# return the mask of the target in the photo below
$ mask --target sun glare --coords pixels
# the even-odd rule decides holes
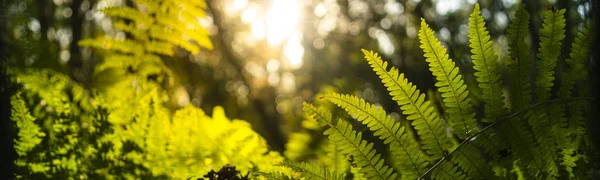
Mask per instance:
[[[267,38],[268,42],[272,45],[278,45],[295,31],[298,22],[300,18],[300,5],[299,1],[295,0],[273,0],[271,6],[266,17],[267,34]]]
[[[301,67],[302,65],[302,58],[304,53],[304,49],[302,45],[301,44],[302,39],[301,34],[297,32],[289,38],[284,49],[284,53],[285,59],[289,62],[289,66],[293,69],[297,69]]]
[[[298,30],[298,25],[301,19],[301,14],[302,4],[300,0],[272,0],[270,6],[261,8],[255,4],[247,3],[247,0],[237,0],[232,4],[236,9],[244,6],[244,9],[239,9],[241,13],[241,20],[245,23],[249,23],[251,27],[250,31],[253,37],[266,40],[270,46],[275,47],[283,46],[283,53],[284,57],[282,59],[287,60],[287,63],[281,63],[292,69],[297,69],[302,67],[302,60],[304,53],[304,49],[302,45],[302,34],[300,30]]]

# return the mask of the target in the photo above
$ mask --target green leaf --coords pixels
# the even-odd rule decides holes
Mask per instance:
[[[429,69],[436,78],[437,82],[435,84],[441,94],[445,106],[447,107],[445,111],[449,116],[449,122],[452,123],[453,132],[462,139],[464,139],[477,131],[475,115],[472,104],[468,98],[469,94],[459,69],[451,59],[449,59],[446,49],[442,46],[440,41],[435,37],[433,31],[425,21],[424,19],[421,19],[421,29],[419,30],[420,48],[424,51],[424,55],[429,65]]]
[[[392,99],[396,101],[400,107],[407,120],[412,121],[412,124],[420,138],[421,148],[425,150],[434,159],[439,159],[445,154],[446,150],[451,147],[451,143],[447,137],[445,127],[436,113],[435,113],[433,105],[429,100],[426,100],[425,94],[420,92],[415,85],[410,82],[394,67],[387,71],[387,67],[388,63],[382,60],[378,55],[372,51],[363,50],[362,51],[371,67],[383,82],[392,97]]]
[[[407,179],[414,179],[420,176],[425,172],[428,165],[428,161],[429,157],[421,151],[416,140],[412,137],[410,133],[406,133],[405,127],[403,127],[390,116],[386,114],[385,110],[367,102],[363,99],[350,95],[343,95],[335,93],[331,93],[323,96],[322,98],[331,102],[337,105],[345,110],[363,124],[368,126],[370,130],[374,132],[374,135],[379,137],[385,144],[389,144],[392,157],[397,164],[401,169],[402,178]]]
[[[319,167],[316,165],[311,164],[307,163],[296,163],[288,161],[284,161],[283,163],[282,161],[282,166],[288,167],[297,172],[301,172],[301,177],[307,178],[305,179],[308,180],[343,180],[344,178],[342,175],[336,174],[328,169],[323,167]]]
[[[484,122],[492,123],[503,117],[506,112],[504,105],[504,96],[502,90],[502,76],[499,71],[497,62],[498,58],[494,53],[493,46],[492,48],[493,42],[489,39],[491,38],[485,26],[486,25],[483,17],[480,13],[480,5],[477,3],[473,12],[469,18],[469,31],[468,35],[472,54],[471,58],[474,65],[476,79],[479,83],[479,87],[481,88],[483,100],[485,104],[484,107],[485,117],[481,120]]]
[[[381,158],[381,156],[373,147],[373,143],[369,143],[362,139],[362,133],[354,131],[350,124],[342,120],[338,120],[337,122],[332,122],[331,115],[326,109],[315,107],[307,103],[303,103],[303,109],[306,115],[312,116],[319,121],[324,122],[322,125],[330,126],[323,134],[327,135],[331,141],[340,147],[342,154],[351,155],[355,160],[356,165],[361,168],[359,172],[364,175],[363,177],[374,180],[376,179],[380,180],[387,179],[395,179],[396,175],[393,171],[393,169],[388,167]]]
[[[535,92],[537,101],[540,102],[549,100],[551,96],[550,90],[554,85],[555,76],[554,75],[557,62],[560,55],[562,42],[561,42],[565,37],[565,29],[566,21],[564,17],[565,9],[560,10],[548,10],[544,12],[543,24],[540,30],[540,44],[539,51],[537,55],[538,59],[536,69],[536,90]]]

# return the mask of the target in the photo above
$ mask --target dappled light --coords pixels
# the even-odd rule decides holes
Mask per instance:
[[[325,0],[4,0],[0,4],[0,99],[2,166],[0,179],[206,179],[210,180],[291,179],[594,179],[600,177],[600,145],[598,105],[598,46],[599,3],[591,0]]]

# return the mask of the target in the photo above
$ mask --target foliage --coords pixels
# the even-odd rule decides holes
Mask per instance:
[[[398,105],[410,124],[395,121],[382,108],[356,96],[336,93],[327,94],[319,97],[344,109],[351,117],[364,125],[389,147],[395,169],[388,169],[380,154],[370,149],[374,146],[343,119],[333,120],[329,108],[318,107],[305,103],[304,112],[315,119],[323,126],[330,126],[324,133],[337,145],[344,147],[339,151],[355,161],[362,175],[368,178],[379,179],[393,178],[398,172],[403,179],[424,178],[430,176],[435,179],[494,178],[532,178],[553,179],[569,177],[586,177],[585,170],[576,169],[588,163],[585,159],[590,150],[585,146],[587,139],[573,135],[585,132],[581,122],[586,112],[580,109],[587,106],[584,93],[577,93],[582,97],[573,99],[571,94],[577,82],[584,82],[586,73],[577,73],[572,70],[584,70],[589,53],[590,41],[590,29],[587,25],[580,31],[572,45],[572,52],[566,62],[569,66],[563,71],[557,68],[557,62],[561,61],[560,54],[561,42],[565,35],[564,10],[550,9],[544,12],[544,21],[541,31],[541,39],[533,91],[529,78],[531,61],[529,55],[528,33],[529,15],[521,5],[517,11],[508,31],[510,59],[505,63],[509,70],[508,77],[509,93],[505,95],[500,64],[492,46],[492,41],[477,3],[469,19],[469,38],[476,79],[482,95],[484,114],[482,119],[476,118],[475,109],[478,103],[472,98],[459,70],[427,23],[422,19],[419,37],[424,55],[436,80],[435,86],[441,95],[444,113],[438,113],[433,103],[396,68],[387,69],[388,62],[383,61],[379,55],[371,51],[363,50],[366,59]],[[321,175],[328,171],[309,164],[301,164],[306,167],[292,169],[318,169]],[[505,96],[511,106],[505,105]],[[556,80],[555,74],[560,74],[560,79]],[[535,92],[535,102],[531,93]]]
[[[317,108],[309,104],[305,104],[303,110],[309,115],[314,115],[321,126],[330,126],[324,133],[324,135],[328,135],[329,139],[339,146],[342,154],[346,154],[353,157],[356,166],[361,168],[361,173],[368,179],[395,179],[396,174],[391,172],[394,171],[384,164],[384,160],[380,159],[381,155],[376,152],[373,148],[373,144],[362,140],[362,133],[354,131],[351,125],[341,119],[336,122],[331,119],[331,114],[322,108],[317,109]]]
[[[211,50],[213,47],[208,37],[208,31],[199,23],[198,18],[206,18],[204,11],[206,5],[204,1],[188,1],[166,0],[153,1],[145,0],[135,0],[135,7],[124,6],[113,6],[102,9],[102,13],[115,18],[112,25],[119,30],[127,33],[128,37],[124,39],[120,38],[103,36],[93,39],[86,39],[79,42],[80,45],[103,49],[107,51],[104,61],[95,69],[98,72],[111,68],[129,69],[141,75],[147,75],[160,73],[164,65],[159,56],[175,56],[177,51],[176,46],[180,47],[194,54],[200,51],[200,46]]]
[[[384,85],[400,114],[385,111],[384,104],[371,97],[337,93],[343,91],[327,87],[317,95],[314,104],[303,103],[305,118],[302,122],[303,131],[291,133],[284,153],[286,160],[277,152],[269,150],[267,143],[246,121],[227,118],[224,108],[218,106],[208,113],[191,105],[180,108],[168,106],[171,96],[167,93],[173,85],[175,70],[168,68],[166,61],[214,48],[199,18],[204,18],[207,5],[201,1],[155,0],[132,0],[123,5],[104,8],[102,12],[110,17],[117,33],[109,32],[96,38],[79,41],[79,45],[93,48],[102,58],[95,68],[91,83],[76,83],[68,76],[46,69],[12,68],[10,72],[14,82],[23,86],[11,97],[12,115],[17,131],[14,145],[17,155],[15,175],[24,179],[264,179],[493,179],[546,179],[585,178],[590,175],[590,156],[589,141],[585,136],[584,120],[589,114],[587,71],[592,35],[589,25],[583,26],[575,38],[568,59],[561,51],[566,30],[565,11],[550,9],[544,12],[539,45],[536,56],[530,56],[532,33],[530,17],[524,6],[520,6],[507,30],[509,60],[498,57],[478,3],[469,17],[468,37],[475,78],[470,80],[469,68],[449,57],[461,51],[448,51],[444,45],[457,49],[454,44],[439,40],[431,26],[421,18],[418,36],[421,49],[434,81],[435,92],[422,86],[404,69],[388,66],[393,61],[385,61],[375,51],[361,50],[367,63]],[[237,68],[243,76],[251,64]],[[231,54],[214,53],[216,57],[231,58]],[[365,25],[353,20],[353,24],[361,28]],[[359,56],[348,55],[346,59],[359,59]],[[268,70],[269,78],[279,73]],[[316,72],[330,69],[314,67]],[[242,77],[247,84],[256,82]],[[265,117],[265,122],[278,120]],[[508,69],[507,76],[503,76],[503,69]]]
[[[13,111],[11,119],[16,122],[19,130],[19,139],[15,140],[18,156],[15,163],[18,168],[15,174],[23,178],[56,178],[79,177],[88,178],[102,176],[101,170],[108,163],[98,163],[104,160],[95,153],[107,145],[99,143],[100,137],[109,131],[105,127],[106,113],[104,107],[93,103],[90,95],[80,86],[71,82],[69,78],[63,75],[57,74],[49,70],[34,71],[30,69],[28,70],[11,72],[16,74],[14,81],[21,83],[24,88],[12,97]],[[98,167],[93,167],[92,164],[98,164]]]
[[[278,153],[269,150],[265,140],[253,130],[248,122],[228,119],[222,107],[215,107],[211,117],[199,109],[190,105],[180,110],[172,110],[164,104],[168,97],[163,90],[167,71],[163,63],[163,58],[176,55],[176,45],[196,54],[200,48],[195,44],[212,49],[206,30],[199,24],[198,17],[204,17],[203,9],[207,5],[202,1],[183,2],[167,0],[155,1],[135,1],[135,7],[125,6],[109,7],[103,10],[105,14],[116,18],[113,25],[128,34],[124,40],[107,36],[102,38],[83,40],[79,44],[103,49],[105,59],[95,68],[98,80],[90,87],[84,87],[62,74],[47,69],[11,69],[13,81],[23,86],[21,92],[14,95],[11,102],[13,106],[12,120],[16,122],[19,138],[14,141],[19,156],[15,163],[18,167],[16,174],[19,178],[32,179],[46,178],[61,179],[77,178],[84,179],[107,179],[172,178],[177,179],[200,178],[214,168],[233,163],[241,173],[278,170],[286,172],[286,168],[274,167],[284,159]]]
[[[248,172],[255,168],[262,171],[283,170],[272,166],[284,160],[279,154],[268,150],[265,140],[252,130],[249,123],[239,120],[229,120],[221,107],[215,107],[211,118],[201,110],[191,106],[179,110],[171,117],[158,102],[156,94],[150,91],[135,100],[135,108],[130,108],[131,116],[112,119],[115,115],[110,103],[103,102],[103,95],[92,96],[75,83],[69,82],[66,76],[45,70],[40,72],[29,71],[16,76],[16,81],[21,83],[26,88],[13,96],[13,119],[20,130],[16,146],[19,157],[16,164],[22,168],[18,174],[25,178],[39,177],[52,178],[80,177],[87,178],[102,178],[120,177],[125,178],[163,176],[174,178],[200,177],[216,167],[234,163],[241,172]],[[40,78],[48,78],[44,82]]]
[[[285,162],[281,164],[283,165],[283,166],[291,168],[293,170],[301,173],[301,176],[308,180],[332,180],[343,179],[343,177],[339,175],[334,172],[332,172],[328,169],[309,165],[310,164],[304,163]]]

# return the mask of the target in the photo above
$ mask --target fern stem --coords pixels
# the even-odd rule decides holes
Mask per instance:
[[[582,97],[576,97],[572,98],[563,98],[548,100],[550,101],[539,102],[527,108],[520,111],[514,113],[502,119],[487,126],[480,131],[475,133],[470,137],[464,140],[456,147],[454,151],[452,151],[443,157],[423,174],[417,179],[422,179],[433,170],[439,166],[445,160],[453,154],[460,148],[475,138],[480,134],[492,128],[497,125],[498,125],[519,115],[529,110],[537,107],[544,104],[548,104],[561,101],[567,101],[586,100],[591,101],[590,98]]]

